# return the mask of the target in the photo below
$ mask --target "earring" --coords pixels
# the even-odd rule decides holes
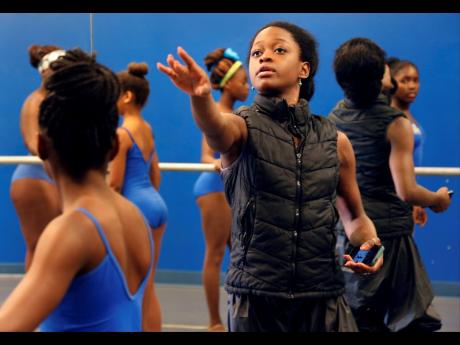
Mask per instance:
[[[298,85],[301,86],[302,86],[302,82],[301,78],[299,78]]]
[[[253,86],[251,86],[251,90],[254,91],[255,89],[255,87]]]

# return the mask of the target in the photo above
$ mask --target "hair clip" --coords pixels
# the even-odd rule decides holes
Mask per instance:
[[[63,50],[55,50],[45,55],[41,60],[38,66],[38,70],[40,74],[41,73],[45,70],[49,68],[51,63],[55,61],[60,57],[65,55],[67,51]]]
[[[239,55],[231,48],[227,48],[224,52],[223,57],[225,57],[235,61],[240,60]]]

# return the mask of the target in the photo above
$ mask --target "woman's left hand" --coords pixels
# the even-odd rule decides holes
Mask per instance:
[[[375,264],[371,266],[364,264],[360,262],[358,263],[354,262],[352,257],[346,253],[343,257],[345,261],[344,267],[346,267],[352,270],[356,273],[366,275],[375,273],[380,270],[383,265],[383,255],[379,258]],[[363,243],[360,247],[361,250],[370,250],[374,245],[380,246],[381,242],[379,238],[374,238]]]

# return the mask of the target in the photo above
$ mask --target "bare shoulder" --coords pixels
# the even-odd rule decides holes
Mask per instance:
[[[76,210],[59,216],[49,223],[43,232],[39,240],[37,247],[37,254],[42,258],[50,258],[50,260],[59,260],[63,262],[73,262],[77,264],[84,262],[88,258],[91,248],[90,244],[94,244],[97,233],[94,229],[94,225],[88,217]]]
[[[337,137],[338,145],[342,146],[347,145],[351,145],[350,141],[346,134],[338,130],[337,133]]]
[[[133,145],[132,142],[132,141],[128,133],[125,129],[119,127],[116,131],[119,142],[119,149],[128,149]]]
[[[77,210],[74,210],[61,215],[50,222],[44,231],[48,232],[50,237],[56,237],[61,239],[66,238],[71,241],[80,240],[84,241],[89,239],[87,234],[91,234],[94,228],[94,224],[88,216],[82,212]]]
[[[346,135],[346,134],[340,131],[337,131],[338,135],[337,140],[337,149],[341,163],[343,163],[347,161],[351,158],[350,156],[354,157],[354,153],[352,145],[349,139]]]
[[[35,90],[35,91],[28,95],[26,99],[24,101],[21,109],[21,113],[24,117],[24,115],[28,115],[31,113],[38,114],[39,108],[40,105],[44,98],[44,95],[37,90]]]
[[[412,131],[410,120],[405,117],[401,116],[399,116],[391,122],[387,129],[387,138],[391,140],[392,139],[397,139],[401,137],[404,137],[408,135],[411,135]]]

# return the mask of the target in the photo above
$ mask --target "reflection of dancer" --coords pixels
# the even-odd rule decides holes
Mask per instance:
[[[173,83],[191,97],[193,115],[211,147],[221,153],[225,189],[232,211],[231,261],[226,278],[226,288],[229,295],[229,330],[234,331],[333,331],[356,330],[356,325],[343,294],[342,273],[336,262],[334,249],[335,243],[334,226],[337,220],[336,202],[348,235],[353,243],[368,248],[379,242],[372,223],[364,212],[355,178],[354,157],[349,140],[326,119],[311,114],[307,102],[313,95],[313,79],[317,65],[316,43],[312,36],[301,28],[289,23],[276,22],[267,25],[257,32],[250,44],[249,68],[252,84],[258,92],[253,105],[239,109],[235,114],[220,112],[211,95],[211,84],[206,74],[183,49],[178,48],[178,55],[186,62],[185,66],[169,55],[167,59],[169,67],[158,63],[158,68],[170,77]],[[361,272],[375,272],[382,264],[382,259],[373,267],[351,261],[348,256],[346,266]]]
[[[433,298],[430,282],[412,236],[413,226],[411,204],[429,207],[436,212],[441,212],[447,209],[450,203],[447,188],[443,187],[436,192],[432,192],[417,184],[415,178],[412,154],[413,150],[413,141],[410,123],[403,113],[394,109],[388,105],[386,96],[381,94],[381,81],[384,71],[385,52],[377,45],[368,39],[356,38],[346,42],[337,49],[334,64],[337,81],[345,92],[346,98],[338,103],[331,113],[329,117],[350,139],[356,156],[357,168],[357,177],[365,209],[375,226],[385,248],[385,264],[382,269],[374,275],[359,277],[345,271],[347,297],[361,331],[438,330],[441,326],[439,317],[431,305]]]
[[[413,131],[414,141],[414,166],[420,166],[422,161],[423,145],[425,134],[424,130],[412,114],[410,110],[410,106],[415,100],[418,94],[420,85],[419,82],[419,73],[415,64],[407,60],[400,60],[395,58],[391,58],[387,60],[390,67],[392,77],[396,80],[398,86],[396,91],[393,95],[391,105],[404,113],[411,123]],[[419,224],[421,227],[425,225],[427,221],[427,213],[424,208],[417,206],[413,206],[413,216],[415,224]]]
[[[43,165],[37,165],[19,164],[12,177],[10,195],[17,213],[26,246],[25,268],[26,272],[30,266],[38,239],[47,224],[60,213],[60,206],[59,195],[55,184],[44,169]],[[27,97],[21,110],[20,121],[21,133],[28,152],[32,155],[37,155],[38,116],[40,104],[45,96],[45,90],[43,85],[43,80],[53,72],[48,66],[65,52],[58,47],[50,45],[42,46],[34,45],[29,48],[30,63],[33,67],[38,69],[42,80],[42,84]]]
[[[52,173],[63,203],[63,213],[52,221],[45,229],[39,239],[30,269],[0,309],[0,330],[33,331],[43,319],[41,329],[45,331],[141,331],[143,323],[148,324],[148,314],[142,312],[149,308],[152,279],[153,257],[153,242],[146,222],[140,211],[130,202],[109,188],[104,179],[108,161],[113,155],[118,117],[116,104],[119,93],[119,85],[115,74],[78,49],[67,51],[65,56],[54,63],[55,72],[45,83],[47,93],[40,107],[40,135],[38,145],[38,153]]]
[[[157,153],[151,127],[143,118],[141,112],[146,103],[150,90],[148,80],[144,77],[148,72],[148,66],[144,63],[130,63],[127,70],[117,74],[121,85],[121,95],[118,101],[118,109],[123,117],[122,127],[117,130],[119,144],[118,153],[111,163],[109,181],[110,185],[139,207],[147,219],[152,230],[155,247],[155,254],[153,276],[155,276],[156,268],[158,263],[162,239],[165,231],[167,218],[167,208],[158,191],[160,183],[160,172]],[[151,311],[152,325],[154,331],[161,331],[161,310],[159,300],[154,290],[152,296]]]
[[[231,211],[225,198],[223,183],[218,173],[203,172],[200,176],[194,186],[194,193],[201,212],[202,223],[206,245],[206,249],[203,267],[203,280],[209,312],[209,331],[224,331],[225,328],[222,323],[219,311],[220,272],[226,246],[230,244]],[[247,98],[249,89],[246,73],[238,56],[231,48],[220,48],[206,56],[205,63],[210,74],[210,78],[213,89],[220,89],[221,95],[217,107],[222,113],[232,113],[235,101],[243,101]],[[218,152],[211,149],[203,136],[202,145],[202,163],[214,163],[217,172],[221,171],[221,162]]]

